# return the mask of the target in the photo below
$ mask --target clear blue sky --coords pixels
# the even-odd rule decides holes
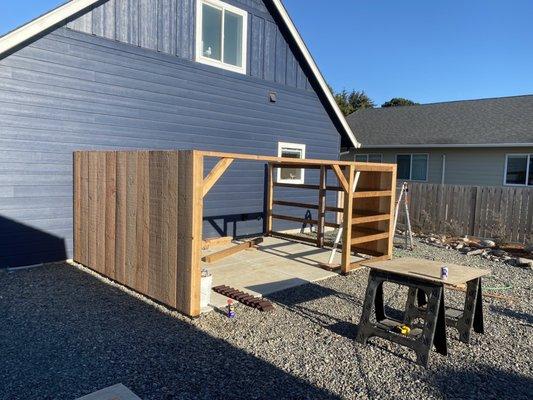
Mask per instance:
[[[378,105],[392,97],[406,97],[422,103],[464,99],[505,96],[533,93],[533,0],[443,0],[439,1],[417,0],[283,0],[327,80],[336,90],[347,89],[364,90]],[[4,33],[63,2],[56,0],[1,0],[0,5],[0,33]]]

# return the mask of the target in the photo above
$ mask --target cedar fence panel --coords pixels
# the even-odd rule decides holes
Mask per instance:
[[[431,184],[427,183],[409,183],[409,208],[413,226],[423,231],[459,235],[468,235],[489,238],[497,238],[504,241],[524,243],[533,240],[533,188],[511,187],[497,187]],[[402,210],[400,210],[399,224],[405,224],[405,217]]]
[[[188,315],[195,316],[199,314],[199,285],[200,273],[194,260],[200,256],[194,252],[193,240],[201,239],[201,224],[194,224],[194,218],[201,221],[198,192],[201,188],[201,164],[193,151],[80,151],[74,153],[74,257],[75,261],[138,292]]]

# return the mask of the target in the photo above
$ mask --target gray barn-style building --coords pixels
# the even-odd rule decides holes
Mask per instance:
[[[356,140],[334,101],[323,78],[280,0],[73,0],[0,38],[0,267],[27,265],[70,258],[72,250],[72,151],[86,149],[194,149],[338,160],[340,144],[358,146]],[[264,168],[256,163],[238,162],[206,198],[204,236],[247,235],[263,231]],[[296,172],[282,178],[307,183],[316,178]]]
[[[341,157],[347,160],[398,163],[398,182],[409,181],[463,185],[533,187],[533,95],[520,96],[448,102],[420,105],[359,110],[346,118],[348,122],[362,144],[362,148],[346,150]]]

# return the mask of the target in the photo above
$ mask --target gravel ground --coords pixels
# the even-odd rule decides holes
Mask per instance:
[[[277,293],[269,297],[277,304],[275,313],[264,313],[238,306],[236,319],[229,319],[216,312],[190,322],[187,318],[169,315],[69,265],[62,264],[11,273],[0,273],[0,399],[72,399],[121,381],[143,399],[390,399],[394,398],[451,399],[531,399],[533,392],[533,363],[530,353],[533,348],[533,306],[532,302],[533,272],[460,254],[454,251],[419,244],[413,252],[396,250],[396,255],[422,257],[491,269],[493,275],[484,281],[484,287],[512,285],[512,289],[503,293],[515,299],[512,303],[488,298],[484,302],[486,335],[474,334],[470,347],[458,341],[456,332],[448,328],[449,355],[445,357],[433,352],[428,370],[417,366],[411,351],[377,338],[362,346],[354,342],[368,274],[366,270],[359,270],[347,277],[337,277]],[[394,285],[385,288],[385,299],[391,307],[403,307],[405,290]],[[447,302],[460,304],[462,293],[446,291]]]

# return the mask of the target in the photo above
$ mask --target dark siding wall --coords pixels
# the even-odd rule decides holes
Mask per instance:
[[[92,11],[71,22],[67,26],[72,29],[148,49],[155,50],[189,60],[194,60],[196,0],[110,0]],[[249,14],[248,43],[249,41],[248,75],[294,87],[312,90],[306,76],[262,0],[224,0],[228,3],[246,10]]]
[[[72,151],[82,149],[183,149],[187,148],[276,155],[278,141],[306,143],[308,158],[337,158],[340,137],[315,93],[202,65],[176,57],[65,29],[60,29],[0,61],[0,235],[1,239],[0,266],[21,265],[64,258],[72,253]],[[236,162],[206,198],[205,216],[218,217],[206,222],[204,236],[226,233],[242,235],[261,231],[263,221],[254,219],[263,212],[264,166],[259,163]],[[314,200],[316,193],[305,194],[301,191],[290,196],[308,202]],[[266,97],[269,90],[278,92],[278,103],[269,103]],[[305,181],[310,182],[316,178],[308,174]]]

